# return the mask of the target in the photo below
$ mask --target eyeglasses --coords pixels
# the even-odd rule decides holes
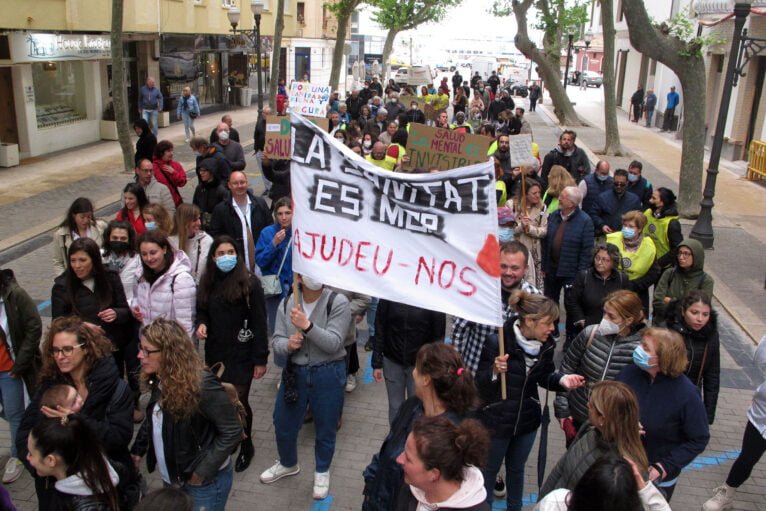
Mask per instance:
[[[62,354],[66,356],[71,356],[75,349],[84,346],[84,343],[81,343],[73,346],[65,346],[61,348],[52,347],[50,350],[51,353],[54,358],[59,355]]]
[[[693,254],[690,252],[683,251],[679,251],[677,255],[679,256],[677,257],[692,257]]]
[[[139,346],[139,352],[145,356],[149,356],[155,353],[161,352],[163,350],[159,349],[153,350],[147,349],[142,346]]]

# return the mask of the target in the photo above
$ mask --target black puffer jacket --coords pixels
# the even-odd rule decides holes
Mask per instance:
[[[192,203],[201,209],[202,229],[208,233],[211,226],[212,214],[215,206],[224,201],[230,200],[230,194],[225,185],[219,181],[214,173],[211,181],[205,182],[200,179],[199,170],[197,170],[198,184],[195,188]]]
[[[492,369],[495,359],[499,353],[496,335],[489,336],[485,342],[476,376],[476,382],[483,405],[478,412],[478,417],[490,431],[492,438],[510,438],[535,431],[541,423],[541,406],[538,395],[538,385],[553,391],[564,391],[559,381],[563,374],[556,372],[553,360],[555,342],[550,338],[544,343],[538,356],[527,372],[525,354],[517,342],[512,320],[505,323],[505,352],[509,355],[506,381],[507,399],[502,401],[500,379],[492,380]]]
[[[689,363],[685,373],[688,378],[701,390],[708,420],[708,424],[713,424],[717,405],[720,383],[720,344],[717,317],[717,313],[711,310],[711,316],[709,322],[699,331],[692,330],[678,312],[668,318],[666,326],[682,335],[686,346]]]
[[[539,499],[556,489],[563,488],[573,490],[583,475],[599,458],[612,452],[617,453],[616,448],[604,440],[598,430],[588,425],[583,425],[578,433],[577,437],[557,463],[546,479],[541,489]]]
[[[67,288],[67,278],[69,270],[56,278],[52,290],[52,319],[64,316],[76,315],[85,321],[95,324],[103,328],[106,336],[118,347],[122,347],[132,340],[133,330],[132,326],[133,318],[130,311],[119,274],[109,270],[106,271],[106,277],[111,291],[109,302],[104,304],[99,304],[98,297],[77,279],[77,284],[71,295]],[[116,319],[110,323],[103,322],[98,316],[99,311],[112,308],[116,314]]]
[[[264,177],[273,183],[268,196],[272,200],[272,204],[283,197],[290,197],[291,193],[290,170],[291,166],[289,160],[269,160],[268,163],[264,162],[262,168]]]
[[[576,337],[565,354],[560,369],[563,374],[577,374],[585,377],[587,385],[566,393],[559,393],[555,400],[554,409],[556,418],[565,418],[571,416],[576,423],[583,424],[588,418],[587,404],[589,397],[589,385],[602,380],[614,380],[619,373],[626,365],[633,364],[632,354],[640,339],[639,331],[644,328],[644,324],[640,323],[633,327],[627,336],[595,334],[592,341],[588,347],[588,340],[593,329],[598,329],[598,324],[586,328]]]
[[[585,321],[584,326],[600,323],[603,315],[603,299],[612,292],[623,289],[630,289],[631,285],[628,278],[624,273],[613,270],[610,276],[604,279],[593,267],[577,274],[572,288],[565,293],[565,302],[567,317],[574,323]]]
[[[178,420],[168,413],[163,413],[163,438],[165,458],[171,482],[184,484],[195,472],[201,477],[205,484],[211,482],[217,475],[219,469],[226,459],[240,444],[242,428],[236,411],[222,386],[213,374],[205,370],[202,377],[198,411],[189,419]],[[141,426],[131,449],[131,454],[142,456],[147,454],[147,469],[153,473],[157,462],[153,444],[153,411],[160,396],[159,388],[155,380],[147,409],[146,417]]]
[[[404,304],[381,299],[377,307],[375,330],[376,335],[373,350],[372,368],[378,369],[383,367],[383,357],[388,358],[398,364],[407,367],[414,367],[417,352],[424,344],[443,340],[446,327],[446,314]]]

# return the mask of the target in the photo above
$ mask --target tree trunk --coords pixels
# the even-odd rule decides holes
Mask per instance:
[[[601,0],[602,31],[604,44],[602,62],[605,124],[605,141],[604,154],[612,156],[623,156],[623,151],[621,146],[616,109],[615,68],[615,42],[616,32],[614,24],[614,17],[613,0]]]
[[[130,134],[128,110],[125,84],[126,80],[124,64],[123,33],[123,0],[112,0],[111,41],[112,83],[112,99],[119,141],[123,157],[124,172],[134,172],[134,152]]]
[[[399,29],[390,29],[387,34],[383,48],[382,61],[384,68],[382,80],[383,83],[387,83],[388,77],[389,79],[388,72],[389,68],[388,61],[390,57],[395,39],[399,32]]]
[[[348,11],[337,14],[336,16],[338,24],[334,49],[330,79],[330,84],[332,91],[339,90],[339,82],[343,60],[343,53],[349,20],[354,7],[351,7]]]
[[[273,40],[273,49],[270,61],[271,65],[268,95],[268,103],[276,114],[276,101],[277,89],[279,78],[279,71],[282,37],[284,26],[284,4],[285,0],[278,0],[275,26]]]
[[[680,80],[682,99],[684,106],[681,164],[679,179],[678,208],[680,215],[687,218],[695,218],[698,214],[702,187],[705,129],[704,111],[706,100],[706,84],[705,67],[701,54],[696,54],[689,45],[653,26],[644,6],[643,2],[624,2],[623,7],[631,44],[637,51],[664,64],[674,72]]]
[[[582,124],[571,103],[561,81],[560,62],[559,58],[560,50],[559,38],[546,36],[544,40],[544,52],[538,49],[530,39],[528,33],[527,13],[532,4],[532,0],[514,0],[512,5],[517,24],[517,33],[515,39],[515,44],[519,51],[536,64],[543,79],[545,86],[548,90],[554,107],[554,112],[561,124],[568,126],[581,126]]]

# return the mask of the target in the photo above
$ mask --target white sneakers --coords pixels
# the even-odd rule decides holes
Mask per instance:
[[[22,475],[23,469],[23,464],[19,459],[14,457],[10,457],[5,466],[2,481],[5,484],[9,484],[15,481]]]
[[[731,487],[724,483],[724,484],[714,489],[714,495],[703,504],[703,511],[725,511],[732,508],[734,501],[735,488]]]
[[[330,479],[330,475],[329,471],[321,473],[319,472],[314,472],[313,498],[316,500],[322,500],[326,498],[329,493]]]
[[[284,467],[278,460],[274,465],[265,471],[260,476],[260,481],[265,484],[270,484],[282,478],[295,475],[300,472],[300,468],[298,464],[292,467]]]
[[[347,379],[345,387],[345,392],[350,393],[354,391],[357,387],[357,379],[355,375],[351,374],[349,374],[348,376],[347,374]]]
[[[269,484],[285,477],[296,475],[300,472],[300,468],[298,464],[292,467],[285,467],[278,460],[274,465],[265,471],[260,476],[260,481],[265,484]],[[330,473],[328,471],[322,473],[318,472],[314,472],[313,497],[316,500],[323,500],[328,496],[330,484]]]

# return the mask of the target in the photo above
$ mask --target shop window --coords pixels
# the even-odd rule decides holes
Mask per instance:
[[[36,106],[37,128],[45,128],[69,124],[86,119],[86,99],[83,62],[56,61],[58,62],[32,63],[33,81]]]

